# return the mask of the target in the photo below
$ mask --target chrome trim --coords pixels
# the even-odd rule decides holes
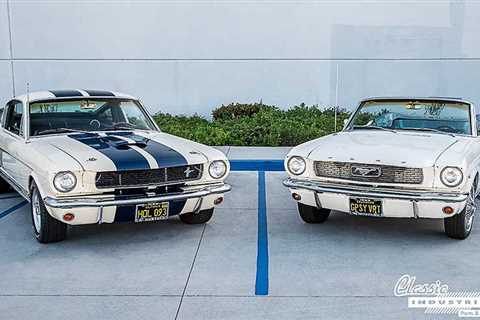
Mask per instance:
[[[435,201],[458,202],[466,201],[468,194],[454,193],[427,192],[417,191],[394,190],[375,187],[359,187],[335,185],[329,185],[307,180],[301,180],[289,178],[283,181],[284,186],[294,189],[304,189],[320,193],[332,193],[352,196],[369,197],[395,199],[417,201]]]
[[[185,192],[168,194],[150,197],[134,198],[128,198],[128,197],[116,199],[112,197],[103,197],[97,196],[74,198],[69,197],[59,198],[46,197],[44,200],[46,206],[53,208],[68,209],[82,207],[97,207],[117,206],[142,204],[152,202],[157,202],[175,200],[181,200],[193,198],[199,198],[214,194],[221,194],[231,190],[231,186],[227,184],[223,184],[204,185],[200,188],[185,190],[183,191]]]

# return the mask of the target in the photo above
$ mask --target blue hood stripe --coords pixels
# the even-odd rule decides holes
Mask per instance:
[[[131,139],[132,140],[146,144],[141,148],[151,155],[157,162],[160,168],[180,166],[188,165],[189,164],[186,158],[182,154],[171,148],[153,140],[135,134],[131,132],[110,132],[106,135],[113,136],[119,136]]]
[[[145,170],[150,169],[148,161],[140,153],[129,147],[118,148],[115,144],[124,141],[114,137],[102,137],[96,134],[84,133],[86,134],[79,134],[69,135],[69,137],[87,145],[90,147],[103,154],[111,160],[119,171],[130,170]]]

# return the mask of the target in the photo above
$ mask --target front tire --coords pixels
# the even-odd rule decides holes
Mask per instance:
[[[299,214],[301,218],[304,222],[313,224],[314,223],[324,223],[328,218],[331,211],[332,210],[322,208],[318,208],[300,203],[298,203],[298,208]]]
[[[186,213],[179,216],[181,221],[187,224],[202,224],[206,223],[211,219],[213,215],[214,210],[213,208],[211,209],[203,210],[197,213]]]
[[[31,190],[31,206],[32,226],[35,237],[40,243],[49,243],[61,241],[66,238],[67,228],[66,224],[50,216],[50,215],[47,211],[37,186],[33,183]]]
[[[465,208],[458,214],[452,217],[446,218],[444,220],[444,226],[446,235],[451,238],[456,239],[462,240],[467,238],[470,234],[472,229],[476,211],[476,202],[475,204],[476,192],[475,187],[472,187]]]

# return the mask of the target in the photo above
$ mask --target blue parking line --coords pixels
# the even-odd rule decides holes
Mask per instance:
[[[255,289],[255,295],[268,295],[269,283],[269,269],[268,246],[268,230],[267,223],[266,200],[266,196],[265,171],[258,171],[258,224],[257,247],[257,267]]]
[[[255,290],[255,295],[268,295],[269,289],[269,267],[268,244],[267,206],[266,203],[266,192],[265,171],[284,171],[284,164],[283,160],[230,160],[231,171],[258,171],[258,216],[257,249],[257,256]]]
[[[0,212],[0,219],[19,209],[27,204],[29,202],[26,200],[23,201],[9,208],[2,212]]]

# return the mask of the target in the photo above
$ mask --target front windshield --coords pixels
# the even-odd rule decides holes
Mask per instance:
[[[373,128],[395,130],[411,130],[438,131],[453,134],[462,134],[471,135],[470,114],[470,105],[466,103],[456,102],[434,101],[385,101],[369,101],[365,102],[360,106],[349,125],[348,129],[354,129]]]
[[[30,131],[32,136],[74,131],[98,131],[117,130],[138,129],[143,130],[154,129],[150,121],[137,102],[133,100],[111,99],[77,99],[79,100],[50,101],[30,103]]]

